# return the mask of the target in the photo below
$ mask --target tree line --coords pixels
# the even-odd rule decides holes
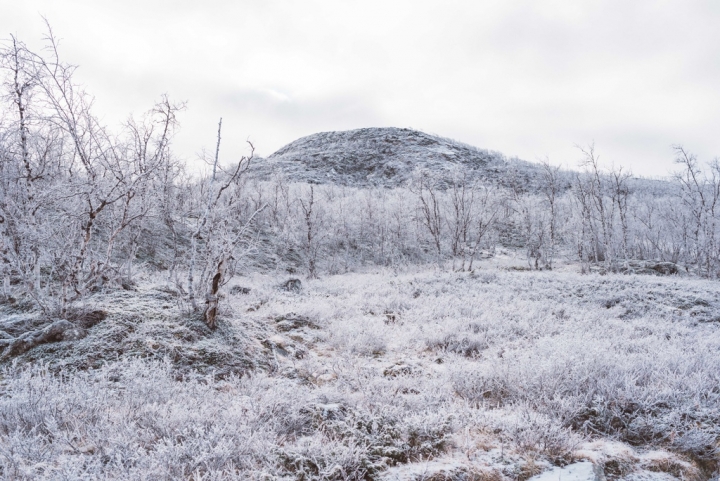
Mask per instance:
[[[674,147],[678,169],[673,178],[662,182],[636,178],[623,168],[603,169],[593,145],[581,149],[582,161],[579,171],[567,171],[546,161],[541,164],[531,188],[519,176],[503,179],[503,185],[482,181],[460,168],[448,180],[447,175],[419,170],[407,186],[390,189],[296,183],[279,175],[270,180],[250,180],[247,189],[254,206],[268,205],[258,218],[257,229],[268,241],[257,246],[266,262],[301,270],[310,276],[350,271],[368,265],[437,264],[441,269],[472,270],[480,259],[495,256],[501,246],[524,254],[529,269],[552,269],[560,261],[580,263],[582,271],[622,272],[636,261],[673,263],[676,268],[700,277],[715,278],[720,277],[720,253],[718,243],[720,172],[717,160],[703,166],[684,147]]]

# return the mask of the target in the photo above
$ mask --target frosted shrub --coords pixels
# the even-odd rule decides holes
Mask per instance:
[[[498,427],[503,428],[505,438],[516,446],[524,453],[532,453],[542,456],[546,456],[556,462],[560,462],[571,458],[573,450],[577,448],[582,438],[568,429],[559,425],[550,417],[539,414],[527,406],[518,406],[520,414],[513,419],[507,419],[498,423]]]
[[[478,371],[472,371],[469,373],[457,372],[452,374],[453,388],[457,395],[473,406],[479,407],[502,407],[506,402],[513,401],[515,388],[510,381],[506,378],[495,373],[482,373]]]
[[[483,350],[489,345],[485,337],[470,333],[464,333],[460,334],[447,334],[440,338],[436,338],[428,341],[428,347],[431,349],[440,350],[446,352],[458,354],[471,358],[480,356]]]

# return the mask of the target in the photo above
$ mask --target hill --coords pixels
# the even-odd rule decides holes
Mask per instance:
[[[347,131],[322,132],[301,138],[283,147],[258,164],[258,171],[266,175],[281,172],[294,181],[314,183],[329,183],[359,187],[372,186],[394,187],[407,184],[417,170],[428,170],[443,179],[450,179],[457,170],[479,179],[493,182],[506,183],[510,174],[519,175],[526,181],[532,179],[540,168],[536,165],[516,159],[509,160],[499,152],[481,149],[453,140],[409,129],[392,128],[365,128]]]

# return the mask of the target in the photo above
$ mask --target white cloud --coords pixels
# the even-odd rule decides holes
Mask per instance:
[[[203,145],[212,145],[217,118],[223,116],[227,132],[223,150],[229,157],[242,153],[245,139],[250,137],[264,156],[298,137],[317,131],[381,125],[412,126],[531,160],[548,155],[555,162],[574,164],[578,157],[572,145],[594,141],[605,159],[645,174],[664,175],[672,165],[671,144],[681,142],[705,158],[720,154],[720,64],[718,60],[720,4],[712,1],[634,1],[508,0],[502,1],[318,0],[298,1],[262,0],[192,2],[188,1],[133,0],[110,3],[85,0],[3,2],[0,35],[15,33],[30,44],[38,47],[43,28],[39,13],[46,15],[61,39],[65,60],[81,65],[79,77],[97,97],[97,105],[110,123],[146,109],[162,92],[189,103],[177,147],[189,158]]]

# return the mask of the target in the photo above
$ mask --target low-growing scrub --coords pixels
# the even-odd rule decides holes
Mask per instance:
[[[0,354],[0,362],[44,362],[52,372],[83,370],[101,367],[109,362],[129,357],[170,362],[178,376],[212,374],[219,377],[243,374],[258,367],[267,366],[268,362],[256,342],[266,331],[262,325],[221,323],[215,331],[204,325],[198,315],[190,314],[178,305],[178,297],[171,291],[149,285],[135,292],[118,291],[95,295],[86,305],[75,306],[66,313],[62,322],[82,331],[82,335],[71,339],[57,337],[13,353],[11,344]],[[7,317],[0,327],[9,333],[36,332],[57,322],[36,311]]]
[[[91,315],[83,339],[42,344],[5,361],[0,400],[0,471],[8,479],[104,478],[109,479],[199,479],[352,480],[399,479],[526,479],[546,469],[589,458],[611,480],[655,471],[690,479],[706,479],[719,469],[720,414],[720,324],[698,321],[692,309],[703,308],[707,315],[718,315],[714,285],[706,281],[621,275],[583,276],[569,273],[488,271],[488,275],[417,270],[404,273],[379,272],[303,280],[302,292],[278,290],[281,278],[259,276],[243,278],[243,289],[227,296],[215,330],[208,329],[199,317],[188,316],[171,292],[140,282],[134,291],[99,293],[78,308],[72,323]],[[35,322],[31,311],[6,317],[8,325]],[[613,441],[624,448],[605,449]],[[625,315],[633,304],[635,315]]]

